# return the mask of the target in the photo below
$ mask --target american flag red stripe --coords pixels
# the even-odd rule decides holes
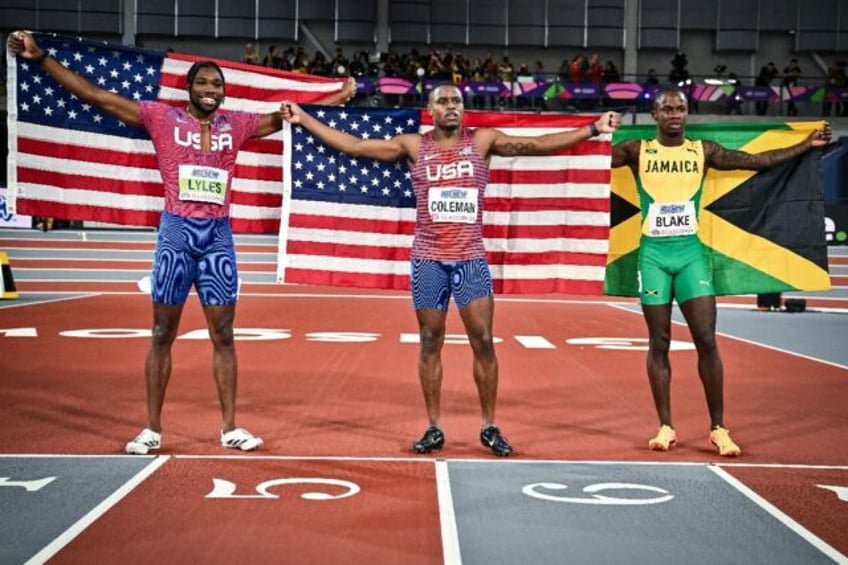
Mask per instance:
[[[609,171],[595,170],[560,170],[544,171],[522,170],[496,169],[491,171],[490,178],[490,184],[506,184],[513,185],[517,184],[558,185],[565,183],[602,183],[609,180]]]
[[[288,248],[289,253],[305,253],[317,255],[333,256],[351,259],[361,259],[382,261],[386,260],[395,261],[409,261],[410,252],[409,248],[393,247],[381,247],[365,245],[329,243],[298,241],[293,241]]]
[[[588,210],[602,212],[608,210],[608,205],[601,201],[594,200],[590,200],[583,198],[555,198],[551,197],[537,198],[530,200],[511,200],[507,198],[497,197],[492,197],[486,200],[486,209],[490,211],[505,210],[528,211],[535,211],[548,210],[554,207],[559,206],[571,210]]]
[[[509,237],[527,239],[531,240],[536,239],[541,241],[558,238],[571,238],[593,240],[600,240],[607,236],[610,228],[602,226],[578,225],[500,225],[484,224],[483,229],[484,238],[491,239],[505,239]]]
[[[303,213],[305,214],[291,214],[290,219],[290,225],[306,229],[327,229],[344,230],[366,234],[384,234],[413,236],[414,224],[409,221],[402,221],[369,219],[352,217],[336,218],[331,216]]]
[[[10,204],[19,214],[48,215],[70,220],[90,220],[126,225],[157,226],[164,201],[156,155],[149,140],[93,108],[86,108],[33,64],[9,54],[7,60],[9,100]],[[157,100],[180,107],[186,104],[185,75],[191,64],[202,57],[175,53],[166,54],[80,39],[37,34],[39,44],[58,60],[100,86],[139,100]],[[240,151],[233,177],[232,226],[237,233],[278,233],[282,198],[282,137],[280,133],[260,140],[252,140]],[[343,81],[215,59],[224,71],[227,95],[223,109],[265,112],[276,110],[283,99],[312,103],[340,89]]]
[[[490,181],[486,191],[483,233],[497,293],[543,293],[602,294],[609,228],[610,136],[606,135],[545,157],[492,158]],[[330,198],[326,193],[333,188],[300,178],[308,188],[293,189],[287,181],[286,195],[291,193],[289,218],[281,228],[278,275],[281,280],[292,283],[409,289],[409,259],[415,216],[413,207],[378,203],[380,193],[400,198],[402,189],[390,184],[378,185],[370,171],[376,165],[359,158],[355,174],[369,177],[370,183]],[[511,135],[537,135],[582,127],[595,120],[596,116],[574,116],[467,112],[466,123],[469,127],[496,127]],[[373,133],[371,126],[388,118],[372,109],[353,108],[343,117],[331,114],[335,123],[344,123],[358,117],[370,127],[357,130]],[[316,144],[308,155],[293,148],[285,161],[301,165],[326,156],[315,151]],[[429,130],[428,113],[419,114],[419,133]],[[309,137],[299,142],[301,146],[311,146]],[[291,178],[298,182],[298,170],[292,170]],[[361,199],[366,192],[374,202]]]

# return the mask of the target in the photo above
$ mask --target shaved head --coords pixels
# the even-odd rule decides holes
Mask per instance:
[[[667,100],[669,96],[677,96],[684,105],[688,107],[688,101],[684,92],[678,88],[674,87],[666,87],[668,88],[663,88],[657,91],[654,98],[654,108],[663,105]]]
[[[461,91],[459,87],[455,84],[451,82],[447,82],[436,85],[429,93],[428,96],[428,100],[432,103],[435,99],[437,92],[441,89],[446,88],[450,88],[455,90],[461,95]]]

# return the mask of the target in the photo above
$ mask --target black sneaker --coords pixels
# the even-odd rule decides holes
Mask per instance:
[[[424,454],[439,450],[444,446],[445,438],[441,429],[435,426],[430,426],[419,440],[413,444],[413,450],[415,453]]]
[[[480,440],[482,445],[490,449],[497,457],[505,457],[509,456],[513,453],[513,449],[506,439],[506,438],[502,436],[500,430],[495,426],[491,426],[482,430],[480,434]]]

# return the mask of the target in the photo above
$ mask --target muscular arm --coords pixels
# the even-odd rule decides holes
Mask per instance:
[[[611,167],[614,168],[625,166],[629,166],[633,169],[638,168],[638,161],[640,144],[639,140],[632,139],[620,142],[612,147],[612,158]]]
[[[348,78],[339,90],[319,100],[315,103],[321,105],[334,106],[344,104],[352,99],[356,92],[356,81],[352,78]],[[284,120],[281,107],[279,111],[263,114],[260,120],[259,126],[253,137],[264,137],[280,130],[282,127]]]
[[[139,105],[132,100],[99,88],[81,76],[66,68],[57,61],[48,55],[41,64],[43,69],[54,79],[66,89],[75,95],[82,101],[88,103],[101,109],[128,125],[137,127],[141,125],[141,115]],[[26,32],[15,32],[9,36],[9,47],[15,54],[36,64],[46,54],[36,43],[30,34]]]
[[[337,150],[355,157],[363,157],[390,162],[406,159],[413,163],[417,160],[421,137],[417,134],[402,134],[387,140],[377,139],[362,139],[327,126],[304,111],[296,103],[284,103],[281,112],[282,117],[294,124],[299,124],[308,130],[323,142]]]
[[[261,115],[259,125],[256,131],[253,135],[253,137],[264,137],[278,131],[282,128],[283,122],[281,111],[276,111]]]
[[[342,105],[350,101],[355,96],[357,87],[355,79],[350,76],[343,84],[341,89],[319,100],[314,104],[331,106]]]
[[[831,136],[830,127],[826,124],[823,128],[812,132],[807,138],[793,146],[753,154],[742,151],[732,150],[710,141],[703,141],[706,165],[719,170],[764,170],[799,157],[813,148],[822,146],[827,144]]]
[[[484,156],[487,157],[492,154],[506,157],[524,155],[546,155],[562,149],[567,148],[594,136],[590,126],[585,126],[578,129],[532,137],[526,136],[512,136],[495,129],[485,128],[479,128],[475,134]],[[600,133],[609,133],[617,129],[620,120],[614,112],[606,112],[594,123]]]

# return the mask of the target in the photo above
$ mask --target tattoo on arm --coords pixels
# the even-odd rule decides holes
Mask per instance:
[[[811,148],[804,142],[785,148],[777,149],[756,154],[752,154],[741,151],[730,150],[715,144],[708,163],[711,167],[721,170],[760,170],[767,169],[798,157],[806,152]]]
[[[500,154],[504,156],[530,155],[535,154],[536,146],[532,140],[527,142],[508,142],[503,144],[500,148]]]

